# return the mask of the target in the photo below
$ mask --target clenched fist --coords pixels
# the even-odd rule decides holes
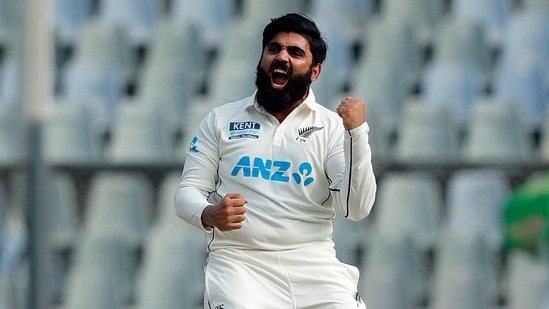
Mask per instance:
[[[220,202],[215,205],[210,205],[205,208],[202,214],[202,223],[206,228],[211,227],[215,227],[222,231],[227,231],[242,228],[242,223],[245,219],[245,213],[246,211],[245,206],[248,201],[241,193],[227,193]]]
[[[365,102],[360,99],[348,96],[349,97],[344,98],[336,109],[336,111],[341,118],[343,119],[343,123],[346,130],[351,130],[361,125],[365,122]]]

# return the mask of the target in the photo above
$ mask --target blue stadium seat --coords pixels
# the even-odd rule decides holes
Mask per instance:
[[[70,102],[57,101],[51,107],[51,111],[49,116],[44,123],[44,157],[47,163],[56,164],[76,164],[97,163],[102,160],[102,144],[98,131],[94,129],[93,116],[88,107],[82,104],[73,104]]]
[[[520,114],[528,123],[529,130],[534,130],[538,128],[543,117],[547,111],[547,105],[549,98],[549,85],[546,78],[546,74],[541,64],[540,59],[528,53],[523,53],[520,57],[507,61],[502,61],[495,71],[492,84],[493,91],[493,95],[514,104]]]
[[[526,252],[517,251],[509,252],[508,263],[505,275],[503,279],[503,283],[508,302],[507,308],[511,309],[532,308],[541,308],[545,309],[549,303],[549,300],[546,293],[549,288],[549,264],[546,259],[534,256]]]
[[[485,28],[481,27],[478,23],[460,20],[452,18],[448,18],[443,21],[437,31],[433,41],[434,62],[447,62],[476,67],[482,72],[485,79],[489,78],[494,60],[487,36],[487,32]]]
[[[461,169],[453,173],[448,180],[446,191],[446,211],[445,230],[455,238],[464,237],[477,237],[482,239],[485,245],[495,253],[499,251],[503,242],[503,219],[502,215],[503,207],[511,192],[511,186],[508,174],[496,168]]]
[[[411,89],[415,84],[420,74],[422,63],[421,46],[418,42],[418,34],[411,26],[410,22],[405,19],[401,20],[396,20],[381,18],[373,21],[369,23],[367,31],[362,41],[364,46],[359,59],[361,65],[368,65],[376,63],[386,63],[395,68],[399,75],[403,76],[406,83],[404,87]]]
[[[459,127],[457,119],[452,113],[450,107],[444,104],[434,104],[417,100],[409,100],[403,109],[397,130],[397,134],[394,158],[398,161],[404,163],[429,163],[438,164],[442,166],[456,161],[459,156]]]
[[[387,172],[379,184],[375,210],[375,219],[373,223],[373,232],[376,236],[383,237],[399,238],[408,237],[423,253],[432,248],[436,243],[441,224],[443,207],[442,190],[439,183],[432,174],[419,172]]]
[[[186,83],[181,87],[186,88],[193,94],[198,93],[204,85],[207,71],[209,58],[206,55],[207,50],[202,41],[203,33],[197,26],[178,22],[172,19],[164,19],[158,23],[155,29],[154,34],[149,46],[147,56],[144,60],[143,66],[138,78],[138,93],[141,87],[146,87],[146,75],[152,71],[164,70],[169,67],[180,70],[186,75]]]
[[[132,46],[147,46],[151,40],[156,23],[163,17],[163,9],[161,1],[151,0],[103,0],[99,2],[98,16],[105,22],[114,24],[124,29],[128,34],[131,40]]]
[[[70,270],[67,277],[63,302],[63,308],[100,308],[104,309],[111,308],[122,308],[130,304],[132,298],[135,273],[137,265],[136,257],[129,247],[121,241],[116,239],[86,235],[78,243]]]
[[[127,173],[112,171],[105,171],[95,175],[91,182],[85,206],[83,233],[86,238],[99,238],[119,240],[121,244],[135,250],[141,248],[149,231],[152,221],[151,215],[153,199],[152,186],[147,177],[136,173]]]
[[[422,90],[421,97],[428,102],[435,102],[445,104],[451,107],[458,118],[460,122],[466,121],[470,116],[471,109],[475,101],[483,94],[482,73],[477,67],[461,64],[442,62],[431,62],[424,70],[424,74],[421,80],[421,88]]]
[[[421,249],[408,237],[390,237],[376,234],[370,243],[364,260],[360,265],[361,275],[359,283],[359,293],[368,308],[390,309],[395,308],[411,309],[416,308],[415,304],[420,303],[426,291],[427,270],[423,262]]]
[[[496,47],[500,45],[505,34],[507,25],[510,18],[514,13],[512,0],[453,0],[450,5],[450,16],[457,20],[479,24],[485,29],[491,46]]]
[[[498,271],[499,267],[496,258],[481,239],[472,237],[466,238],[456,238],[442,234],[437,250],[437,258],[434,264],[432,283],[431,308],[471,308],[488,309],[497,303],[498,281],[499,275]]]
[[[373,18],[374,12],[373,0],[341,0],[337,1],[327,0],[313,0],[310,1],[307,13],[317,22],[330,24],[335,23],[341,25],[343,35],[342,36],[345,41],[352,42],[356,42],[360,40],[364,33],[368,22]],[[333,46],[332,42],[329,46]]]
[[[533,148],[526,121],[518,110],[516,106],[507,101],[492,97],[477,100],[474,104],[470,119],[467,125],[467,131],[462,149],[461,155],[462,159],[468,162],[483,163],[492,163],[509,164],[515,162],[527,162],[533,159]]]
[[[168,15],[170,19],[175,21],[184,25],[190,25],[198,28],[201,34],[201,42],[206,48],[215,50],[222,41],[226,31],[234,21],[238,20],[235,1],[217,0],[203,0],[199,1],[189,0],[172,0],[171,9]]]
[[[434,29],[437,29],[438,25],[444,14],[444,1],[438,0],[410,0],[406,1],[396,0],[386,0],[381,2],[381,6],[380,13],[383,19],[400,22],[403,22],[411,27],[415,34],[417,40],[417,44],[422,47],[426,47],[432,43]]]
[[[173,161],[173,152],[174,142],[171,135],[173,129],[167,121],[167,114],[160,107],[142,104],[130,101],[125,101],[120,107],[115,120],[113,122],[110,141],[105,150],[105,158],[108,162],[126,164],[156,164]]]
[[[58,37],[63,45],[72,46],[76,43],[81,32],[82,28],[91,16],[92,12],[92,2],[89,0],[53,0],[54,7],[53,12],[53,23]]]

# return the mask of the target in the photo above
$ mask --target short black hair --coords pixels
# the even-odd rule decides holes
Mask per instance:
[[[280,17],[272,19],[270,23],[265,26],[263,33],[262,46],[264,50],[267,45],[277,33],[284,32],[291,32],[303,35],[308,40],[313,58],[313,64],[323,63],[326,57],[327,49],[327,44],[325,40],[322,36],[317,26],[313,20],[305,15],[296,13],[289,13]]]

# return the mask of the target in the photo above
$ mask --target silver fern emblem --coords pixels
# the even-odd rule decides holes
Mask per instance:
[[[295,139],[298,140],[301,138],[300,142],[301,141],[304,141],[308,138],[315,132],[323,129],[325,127],[308,126],[310,127],[306,127],[298,129],[298,137]]]

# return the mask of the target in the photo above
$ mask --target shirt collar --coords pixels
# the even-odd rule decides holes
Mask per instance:
[[[310,110],[314,111],[318,109],[318,104],[316,101],[316,99],[313,91],[311,87],[309,90],[307,97],[305,99],[297,108],[302,108],[300,107],[304,105],[307,106]],[[256,98],[257,90],[255,90],[253,94],[246,99],[247,100],[246,105],[246,109],[253,107],[255,107],[258,111],[262,112],[266,112],[263,107],[258,104],[255,98]]]

